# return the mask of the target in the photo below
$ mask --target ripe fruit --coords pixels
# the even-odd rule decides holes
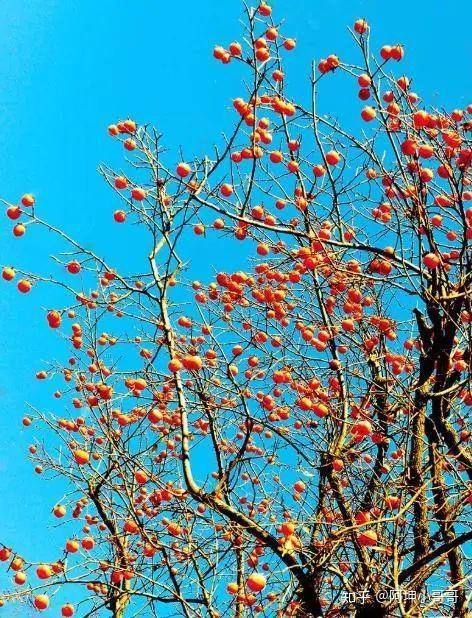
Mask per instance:
[[[41,595],[37,595],[34,599],[34,605],[38,610],[42,611],[48,608],[49,606],[50,601],[48,596],[44,594],[39,594]]]
[[[320,164],[318,164],[313,167],[313,174],[318,178],[323,176],[326,174],[326,170],[324,166]]]
[[[23,236],[26,230],[26,228],[22,223],[15,225],[13,229],[13,233],[15,237],[19,237]]]
[[[421,128],[427,126],[427,125],[429,121],[429,114],[424,110],[419,110],[413,114],[413,121],[415,128]]]
[[[28,280],[23,279],[18,282],[17,287],[20,292],[24,293],[28,293],[31,289],[32,285],[30,281]]]
[[[332,54],[327,57],[326,62],[326,63],[328,70],[333,70],[340,66],[340,61],[338,57],[338,56]]]
[[[422,168],[420,172],[420,177],[422,181],[426,183],[431,181],[434,177],[434,171],[428,168]]]
[[[18,585],[22,585],[26,582],[27,578],[26,574],[25,573],[20,571],[21,572],[17,572],[14,577],[14,583]]]
[[[231,184],[222,184],[220,190],[221,195],[225,197],[229,197],[233,192],[233,188]]]
[[[261,47],[256,50],[256,57],[259,61],[263,62],[267,61],[270,57],[270,53],[269,49],[265,47]]]
[[[409,77],[403,76],[399,78],[398,77],[397,83],[398,87],[402,90],[404,91],[408,90],[410,82],[408,78]]]
[[[16,572],[20,571],[24,566],[24,562],[22,558],[18,557],[17,557],[12,560],[12,561],[10,565],[10,569]]]
[[[21,199],[22,206],[31,207],[35,204],[35,199],[33,195],[28,193],[29,194],[24,194]]]
[[[143,471],[141,470],[137,470],[134,475],[135,479],[138,484],[143,484],[147,483],[148,479],[148,478],[147,474]]]
[[[298,481],[294,483],[293,488],[296,492],[301,493],[302,493],[306,490],[306,486],[304,482],[302,481]]]
[[[85,550],[89,551],[93,549],[95,545],[95,540],[91,537],[86,537],[81,540],[81,545]]]
[[[58,328],[61,324],[61,317],[60,313],[54,310],[47,313],[47,320],[51,328]]]
[[[62,505],[56,505],[53,510],[54,516],[58,518],[62,518],[66,513],[66,507]]]
[[[285,536],[291,536],[295,531],[296,527],[294,523],[292,522],[285,522],[281,524],[280,528],[280,532]]]
[[[367,21],[364,19],[358,19],[354,24],[354,28],[355,32],[359,34],[363,34],[367,31],[369,27]]]
[[[438,255],[433,253],[427,253],[423,258],[423,262],[426,267],[431,270],[435,269],[439,266],[440,262],[440,259]]]
[[[373,120],[376,116],[376,111],[373,107],[367,106],[366,108],[365,106],[361,112],[361,116],[364,121],[368,122]]]
[[[201,369],[203,365],[202,361],[200,357],[196,355],[185,355],[182,360],[182,364],[185,369],[192,371],[197,371]]]
[[[172,358],[168,365],[169,370],[173,373],[175,373],[179,371],[183,368],[183,366],[182,362],[178,359],[174,358],[173,360]]]
[[[122,210],[118,210],[114,212],[114,220],[119,223],[121,223],[125,221],[126,217],[126,213]]]
[[[123,132],[132,134],[136,132],[136,122],[130,119],[126,119],[128,120],[123,121],[122,125],[123,129]]]
[[[74,614],[74,609],[73,605],[69,604],[68,604],[61,606],[61,615],[66,618],[71,618]]]
[[[327,153],[326,154],[326,160],[329,165],[336,166],[339,162],[341,158],[341,155],[337,152],[338,151],[332,150]]]
[[[219,46],[215,46],[213,53],[214,58],[218,60],[223,60],[227,52],[226,51],[223,47]]]
[[[14,278],[16,273],[15,273],[14,269],[13,269],[9,267],[5,267],[2,272],[2,276],[4,280],[9,281],[10,281]]]
[[[371,86],[372,81],[370,77],[370,76],[365,73],[362,74],[357,78],[358,83],[361,88],[367,88]]]
[[[418,145],[416,141],[412,139],[406,139],[401,145],[401,149],[404,155],[412,156],[416,154],[418,147]]]
[[[188,176],[191,170],[190,166],[186,163],[179,163],[176,169],[177,174],[182,178],[184,178]]]
[[[89,461],[89,454],[85,451],[81,449],[76,449],[73,454],[76,462],[76,463],[80,465],[84,465],[88,463]]]
[[[390,495],[385,497],[385,504],[387,508],[391,510],[395,510],[399,508],[401,503],[400,497],[396,496]]]
[[[396,45],[392,47],[390,55],[391,58],[397,61],[399,61],[403,58],[404,54],[404,50],[402,46],[400,45]]]
[[[80,263],[74,260],[74,261],[69,262],[67,265],[67,269],[69,273],[73,274],[77,274],[81,271],[81,267]]]
[[[42,564],[37,567],[36,572],[37,575],[39,579],[47,579],[51,577],[53,573],[52,568],[48,565]]]
[[[258,11],[261,15],[266,17],[271,15],[272,9],[266,2],[261,2],[261,3],[258,8]]]
[[[127,188],[128,184],[128,183],[127,179],[123,176],[119,176],[115,178],[114,185],[117,189],[123,189]]]
[[[258,573],[252,573],[248,578],[246,583],[249,590],[253,592],[259,592],[265,588],[266,584],[266,578],[262,574]]]
[[[75,553],[79,550],[79,545],[78,541],[74,539],[71,539],[66,542],[66,551],[70,553]]]
[[[145,199],[147,194],[146,195],[146,191],[143,188],[139,187],[134,187],[131,193],[132,198],[136,200],[137,201],[141,201]]]
[[[355,324],[354,320],[350,319],[346,319],[341,322],[341,326],[344,331],[347,332],[354,332],[356,327]]]
[[[238,593],[239,588],[237,582],[230,582],[227,586],[227,592],[232,595],[234,595]]]
[[[391,54],[392,50],[391,46],[387,45],[385,45],[381,48],[380,53],[380,54],[383,60],[385,60],[385,61],[391,58]]]
[[[361,532],[357,535],[357,539],[360,545],[367,546],[375,546],[377,543],[377,533],[373,530],[366,530]]]
[[[370,521],[371,519],[370,513],[367,511],[361,511],[357,513],[356,512],[355,519],[356,523],[358,524],[362,524]]]
[[[315,414],[319,417],[322,418],[326,417],[329,413],[329,409],[327,405],[323,403],[319,402],[314,404],[313,403],[312,409]]]
[[[362,420],[364,421],[359,421],[354,424],[351,428],[351,432],[355,437],[362,438],[366,436],[371,434],[373,430],[372,425],[369,420]]]
[[[229,45],[229,49],[230,53],[234,56],[241,56],[242,54],[242,48],[240,44],[236,42],[234,42]]]
[[[135,141],[133,139],[129,138],[123,142],[123,144],[125,149],[129,151],[131,151],[135,150],[137,146]]]
[[[7,209],[6,213],[8,217],[12,220],[14,220],[18,219],[21,215],[21,209],[17,206],[11,206]]]

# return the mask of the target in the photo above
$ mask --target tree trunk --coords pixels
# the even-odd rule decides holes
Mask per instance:
[[[390,614],[387,609],[383,607],[376,603],[361,605],[356,609],[355,618],[393,618],[393,614]]]
[[[113,598],[110,605],[111,614],[112,618],[124,618],[124,613],[128,605],[130,600],[130,596],[126,591],[121,594]]]
[[[299,595],[300,607],[298,614],[299,618],[322,618],[322,609],[320,601],[314,585],[310,582],[301,590]]]

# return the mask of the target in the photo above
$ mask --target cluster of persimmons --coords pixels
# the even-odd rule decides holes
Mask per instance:
[[[61,415],[31,409],[22,425],[39,430],[28,451],[37,474],[62,477],[67,496],[52,508],[52,518],[75,522],[77,533],[69,535],[55,560],[39,563],[23,558],[5,542],[0,557],[15,586],[2,594],[1,605],[26,597],[40,611],[57,605],[57,615],[71,616],[103,611],[120,618],[131,608],[144,615],[221,616],[423,616],[419,597],[435,582],[455,594],[428,606],[439,615],[467,616],[466,588],[471,566],[461,548],[470,540],[472,458],[469,445],[471,338],[472,144],[472,106],[448,111],[429,109],[411,89],[411,78],[389,72],[405,59],[402,45],[385,45],[370,58],[370,24],[359,18],[350,31],[363,59],[358,67],[331,53],[313,65],[309,103],[294,101],[286,91],[285,54],[296,53],[296,43],[274,19],[269,3],[248,10],[245,40],[214,48],[213,57],[225,65],[237,63],[251,75],[246,93],[232,101],[236,127],[211,156],[171,162],[157,131],[127,118],[108,127],[109,136],[122,143],[134,167],[129,175],[102,166],[102,175],[123,202],[112,216],[117,225],[137,224],[143,234],[133,251],[144,251],[139,275],[117,268],[38,216],[34,195],[27,193],[6,208],[16,238],[33,226],[55,232],[70,250],[56,258],[57,273],[48,278],[7,264],[2,276],[22,293],[34,293],[36,286],[57,285],[64,291],[64,306],[46,309],[45,324],[62,335],[69,358],[39,369],[35,377],[52,387]],[[359,95],[358,132],[344,130],[337,120],[317,112],[317,90],[332,79],[341,79]],[[216,273],[207,284],[197,279],[190,259],[206,249]],[[70,585],[83,590],[75,607],[66,601]],[[368,591],[361,603],[347,595],[359,590]],[[382,596],[384,590],[419,594]]]

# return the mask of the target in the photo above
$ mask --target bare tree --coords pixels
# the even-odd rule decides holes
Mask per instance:
[[[16,585],[2,596],[5,603],[28,598],[41,610],[71,585],[84,589],[76,616],[152,616],[347,616],[366,617],[468,616],[468,598],[472,460],[469,446],[471,299],[472,190],[470,186],[472,107],[450,112],[423,106],[406,77],[391,75],[392,64],[404,56],[400,45],[369,52],[369,24],[358,19],[350,33],[358,50],[358,64],[348,64],[333,54],[313,67],[308,103],[293,101],[285,88],[284,57],[297,43],[283,34],[266,3],[247,9],[243,42],[215,48],[214,56],[223,63],[242,63],[247,74],[244,97],[234,99],[236,124],[212,154],[175,165],[155,128],[126,120],[109,127],[109,133],[131,153],[128,176],[102,165],[101,173],[124,205],[113,214],[116,223],[138,225],[144,241],[125,250],[143,253],[143,271],[124,273],[39,216],[33,196],[24,195],[21,206],[6,203],[18,237],[33,225],[55,233],[68,248],[54,259],[67,274],[46,276],[6,266],[3,279],[17,279],[21,293],[37,285],[57,285],[64,289],[65,306],[47,311],[48,325],[59,330],[72,354],[67,365],[55,361],[36,376],[55,386],[55,396],[69,402],[67,419],[34,408],[23,423],[41,429],[29,452],[37,472],[66,479],[70,491],[53,514],[75,518],[79,528],[52,565],[23,559],[5,545],[0,554]],[[317,92],[336,70],[358,82],[365,131],[357,136],[317,107]],[[188,281],[189,235],[220,237],[221,251],[239,251],[247,263],[243,271],[217,273],[213,282]],[[74,608],[66,603],[61,615],[72,616]],[[218,254],[207,258],[219,269]]]

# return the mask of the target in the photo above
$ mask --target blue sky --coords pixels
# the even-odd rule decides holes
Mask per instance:
[[[182,0],[177,3],[153,0],[2,0],[0,11],[0,112],[2,135],[0,154],[0,196],[13,201],[29,190],[37,195],[40,212],[96,250],[105,243],[108,257],[120,261],[120,235],[111,244],[105,235],[111,231],[110,214],[118,205],[95,170],[102,160],[120,167],[122,151],[106,134],[107,124],[129,115],[140,122],[153,122],[165,136],[165,143],[176,151],[180,145],[188,157],[205,152],[234,117],[227,112],[231,99],[244,93],[238,82],[238,71],[215,62],[211,55],[213,44],[226,44],[239,37],[240,0]],[[290,57],[287,68],[289,86],[298,97],[308,93],[309,60],[336,53],[343,58],[355,57],[354,47],[346,29],[357,17],[365,17],[372,26],[374,50],[385,43],[406,45],[405,73],[415,77],[415,89],[430,103],[450,109],[467,105],[472,89],[471,61],[470,26],[472,11],[467,0],[458,0],[452,7],[438,0],[398,0],[389,4],[379,0],[273,0],[275,18],[287,17],[283,31],[298,40],[297,50]],[[32,378],[56,344],[44,327],[44,314],[33,309],[48,302],[41,290],[26,297],[3,290],[0,299],[0,494],[2,498],[2,535],[0,540],[12,545],[27,556],[38,557],[48,535],[54,540],[63,537],[46,527],[51,522],[50,509],[60,497],[60,488],[53,483],[43,484],[24,457],[30,436],[20,428],[26,400],[43,407],[53,402]],[[33,231],[20,241],[12,239],[10,222],[5,218],[0,225],[0,264],[45,264],[44,256],[53,249],[43,235]],[[325,111],[341,111],[348,122],[357,117],[359,108],[353,84],[351,111],[344,109],[344,81],[334,82],[322,103]]]

